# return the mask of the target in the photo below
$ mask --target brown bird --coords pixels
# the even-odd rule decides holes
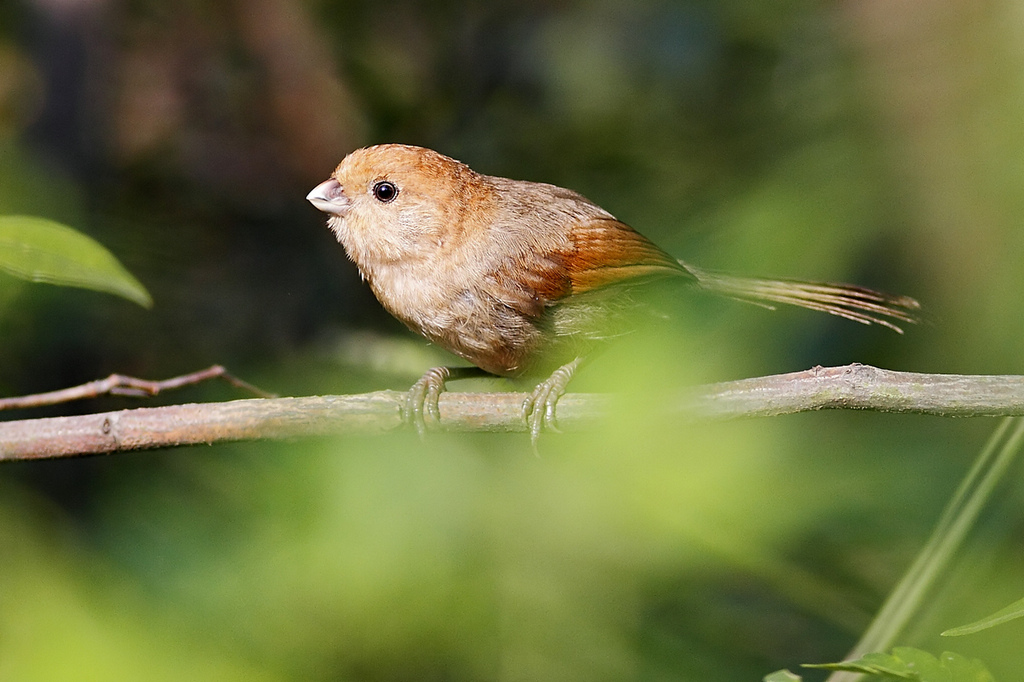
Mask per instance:
[[[409,328],[489,374],[511,377],[542,375],[557,367],[524,404],[524,412],[534,443],[545,424],[554,427],[554,408],[572,375],[595,342],[610,335],[634,306],[636,285],[671,278],[710,292],[766,305],[781,303],[822,311],[866,324],[877,323],[901,333],[898,322],[915,322],[916,299],[888,295],[852,285],[742,278],[703,271],[676,259],[582,195],[557,186],[479,174],[460,162],[426,148],[388,143],[357,150],[343,159],[330,178],[311,191],[306,199],[329,216],[328,224],[382,305]],[[410,389],[405,418],[423,429],[426,415],[438,422],[437,400],[446,380],[482,373],[473,368],[438,368],[430,370]]]

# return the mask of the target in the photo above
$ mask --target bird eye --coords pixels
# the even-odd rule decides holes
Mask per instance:
[[[373,185],[372,191],[375,198],[382,203],[388,203],[392,201],[397,197],[398,189],[391,181],[379,181]]]

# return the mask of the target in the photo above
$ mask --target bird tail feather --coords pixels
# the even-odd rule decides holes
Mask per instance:
[[[687,264],[683,264],[696,278],[701,288],[715,293],[774,309],[774,304],[792,305],[827,313],[867,325],[879,324],[902,334],[903,330],[898,323],[916,323],[920,321],[916,313],[921,307],[918,301],[906,296],[894,296],[855,285],[738,277],[701,270]]]

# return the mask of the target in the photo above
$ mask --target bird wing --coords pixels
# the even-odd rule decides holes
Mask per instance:
[[[580,224],[572,233],[572,249],[559,255],[571,284],[571,293],[578,294],[613,285],[637,282],[660,276],[680,276],[696,281],[695,277],[675,259],[641,234],[622,222],[611,218],[598,218]]]
[[[638,283],[665,276],[682,277],[696,282],[696,278],[675,259],[630,227],[612,218],[597,217],[582,221],[570,232],[570,238],[554,248],[531,251],[502,264],[490,273],[492,296],[532,320],[541,317],[550,306],[560,303],[566,298],[612,286]]]

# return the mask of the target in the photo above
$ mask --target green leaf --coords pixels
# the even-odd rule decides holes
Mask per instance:
[[[869,653],[857,660],[825,664],[805,664],[804,667],[841,671],[856,672],[898,679],[915,680],[921,679],[918,671],[908,670],[908,662],[904,661],[893,655],[878,653]]]
[[[980,661],[966,658],[953,652],[945,652],[938,658],[925,651],[908,647],[896,647],[891,654],[870,653],[857,660],[828,664],[809,664],[804,667],[846,671],[875,675],[884,679],[913,680],[920,682],[994,682],[992,675]]]
[[[998,611],[986,617],[968,624],[949,629],[941,633],[941,636],[960,636],[970,634],[993,627],[1011,620],[1024,616],[1024,599],[1021,599]]]
[[[802,678],[801,676],[797,675],[786,669],[782,669],[771,673],[767,675],[763,678],[763,682],[801,682]]]
[[[115,294],[148,308],[152,306],[152,299],[142,284],[124,268],[110,252],[96,241],[62,224],[46,219],[27,216],[0,216],[0,269],[14,276],[31,281],[78,287]]]

